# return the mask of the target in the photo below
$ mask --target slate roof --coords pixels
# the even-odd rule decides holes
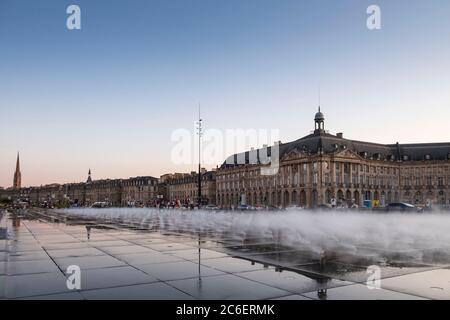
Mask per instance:
[[[280,159],[284,155],[294,150],[303,151],[312,154],[317,154],[320,150],[325,154],[331,154],[346,149],[353,151],[363,157],[379,160],[390,160],[394,161],[399,160],[406,161],[439,160],[450,160],[450,142],[446,143],[395,144],[382,144],[346,139],[340,136],[330,134],[322,130],[316,130],[314,133],[294,141],[283,144],[279,144],[279,155]],[[222,164],[221,168],[243,164],[254,163],[267,163],[265,155],[270,157],[272,152],[272,147],[259,149],[237,154],[231,156]]]

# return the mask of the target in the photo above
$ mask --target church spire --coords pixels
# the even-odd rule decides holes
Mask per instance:
[[[92,182],[91,173],[91,169],[89,168],[88,176],[87,181],[87,183],[91,183]]]
[[[14,175],[13,184],[13,188],[17,189],[20,188],[21,188],[21,177],[20,164],[20,160],[19,151],[17,154],[16,167],[16,169]]]
[[[16,166],[16,171],[20,171],[20,155],[18,151],[17,155]]]

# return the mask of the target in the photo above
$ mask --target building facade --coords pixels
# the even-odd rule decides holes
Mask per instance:
[[[178,202],[185,204],[192,204],[198,202],[198,172],[191,172],[190,174],[180,173],[175,174],[167,180],[167,192],[169,201]],[[201,175],[201,181],[202,203],[207,204],[216,204],[216,173],[213,171],[207,171],[202,168]]]
[[[153,205],[157,198],[158,192],[158,179],[153,177],[148,176],[146,177],[141,177],[131,178],[122,181],[122,190],[121,194],[122,200],[122,206],[135,206],[133,205],[144,206]]]
[[[84,205],[88,206],[93,204],[97,202],[104,202],[109,204],[113,206],[120,206],[122,201],[122,186],[123,180],[119,179],[115,179],[93,180],[89,179],[84,185],[84,195],[82,192],[81,195],[84,199]]]
[[[295,205],[311,208],[324,204],[329,204],[335,199],[343,205],[362,205],[364,200],[377,200],[381,205],[399,201],[422,205],[432,203],[441,205],[450,204],[450,143],[410,144],[397,144],[388,145],[344,139],[343,134],[331,135],[324,129],[325,117],[320,110],[315,116],[315,130],[311,134],[290,143],[279,143],[274,146],[234,155],[228,158],[217,172],[217,204],[227,208],[241,204],[283,207]],[[278,169],[272,169],[276,162]]]
[[[150,176],[129,178],[127,179],[115,179],[93,180],[91,176],[91,171],[89,170],[88,179],[83,183],[53,184],[36,187],[20,188],[12,188],[0,190],[0,199],[6,199],[26,201],[34,205],[47,205],[64,207],[69,205],[84,206],[90,206],[97,202],[103,202],[113,206],[152,206],[157,197],[158,187],[158,179]]]

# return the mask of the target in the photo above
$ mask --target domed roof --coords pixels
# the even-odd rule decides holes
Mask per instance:
[[[324,114],[320,111],[320,107],[319,106],[319,110],[315,115],[315,121],[324,121],[325,119]]]

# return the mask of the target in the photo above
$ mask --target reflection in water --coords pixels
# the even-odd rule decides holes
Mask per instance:
[[[87,235],[87,239],[90,240],[90,238],[91,226],[86,225],[88,226],[86,226]]]
[[[201,282],[201,246],[200,233],[198,236],[198,268],[199,282]]]
[[[318,298],[323,300],[327,298],[327,288],[328,288],[327,284],[330,280],[331,279],[323,278],[318,278],[317,280],[316,278],[318,285],[318,289],[317,294]]]
[[[21,220],[20,216],[14,215],[12,217],[12,225],[15,229],[19,229],[21,225]]]

